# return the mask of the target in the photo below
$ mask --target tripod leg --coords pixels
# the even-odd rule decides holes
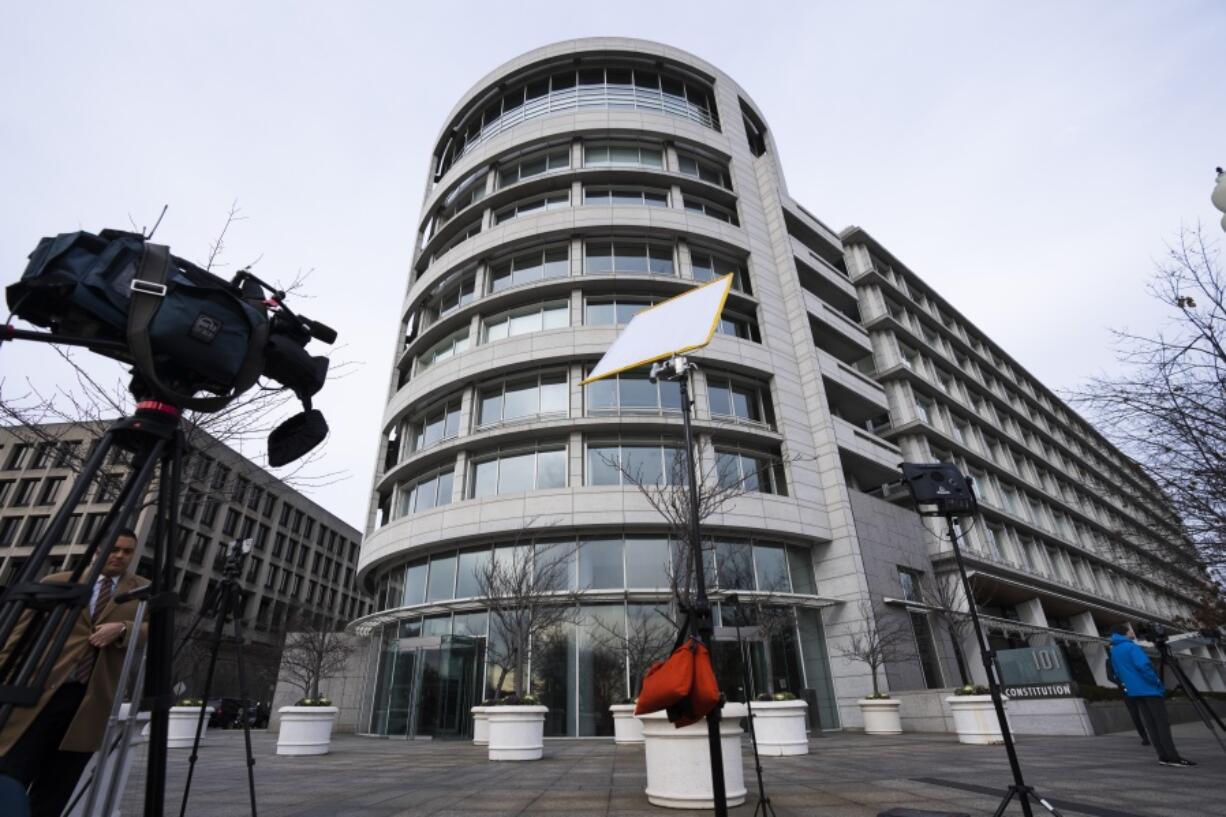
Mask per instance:
[[[993,817],[1003,817],[1004,814],[1009,804],[1017,792],[1014,787],[1011,786],[1008,790],[1005,796],[994,813]]]
[[[171,686],[175,607],[176,599],[172,590],[175,578],[173,539],[178,530],[178,487],[181,483],[184,437],[181,429],[175,428],[168,453],[161,459],[161,479],[158,501],[158,514],[155,518],[155,545],[152,590],[153,600],[148,639],[147,695],[151,712],[144,813],[146,817],[162,817],[164,809],[169,711],[173,698]]]
[[[257,817],[254,772],[255,759],[253,753],[250,734],[250,722],[248,710],[249,701],[246,681],[243,651],[242,612],[242,594],[236,591],[231,594],[236,657],[240,696],[243,703],[242,725],[244,734],[249,792],[252,817]]]

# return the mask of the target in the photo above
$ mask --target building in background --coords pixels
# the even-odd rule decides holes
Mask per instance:
[[[281,646],[287,626],[338,626],[368,611],[369,599],[358,588],[355,574],[361,533],[221,442],[195,428],[191,436],[193,450],[185,463],[185,481],[180,504],[180,530],[175,542],[176,590],[181,604],[176,620],[181,631],[213,596],[220,581],[228,544],[250,537],[253,547],[243,568],[244,614],[251,698],[271,700]],[[76,474],[105,429],[105,424],[66,423],[0,428],[0,586],[14,579],[66,496]],[[99,527],[129,469],[129,453],[115,448],[98,481],[90,488],[46,568],[47,572],[73,568]],[[203,620],[191,649],[185,650],[176,675],[189,686],[203,682],[204,636],[212,631],[212,619]],[[142,544],[136,572],[151,576],[153,555],[146,546],[153,524],[154,508],[147,503],[135,524]],[[238,695],[229,649],[221,655],[214,691],[218,695]]]
[[[969,641],[957,652],[922,588],[951,570],[948,548],[891,487],[900,460],[952,459],[967,468],[983,491],[985,519],[969,538],[974,572],[998,643],[1065,642],[1082,676],[1105,684],[1099,635],[1113,621],[1173,617],[1190,610],[1198,577],[1175,568],[1163,570],[1139,547],[1137,563],[1117,558],[1111,544],[1116,516],[1154,517],[1176,536],[1159,497],[1123,457],[862,230],[833,231],[789,196],[766,116],[733,80],[702,59],[660,44],[617,37],[562,42],[520,56],[477,82],[449,115],[433,150],[395,351],[360,573],[375,607],[351,627],[372,637],[357,731],[385,735],[463,735],[470,705],[498,691],[485,658],[489,623],[477,588],[480,565],[512,546],[574,549],[568,583],[582,595],[581,614],[533,651],[532,686],[550,708],[547,735],[611,735],[608,707],[631,691],[629,662],[604,637],[627,634],[668,604],[668,527],[623,471],[666,477],[682,437],[677,389],[636,372],[585,387],[578,385],[632,314],[728,272],[736,281],[715,339],[697,357],[695,429],[704,472],[749,489],[703,525],[712,542],[716,600],[732,592],[791,611],[791,624],[753,643],[755,683],[808,698],[823,729],[860,724],[856,700],[872,689],[866,668],[844,656],[867,616],[904,622],[914,642],[885,668],[890,690],[941,688],[958,684],[957,657],[981,674]],[[1221,688],[1220,655],[1198,646],[1206,688]],[[723,687],[737,696],[736,664],[724,664]],[[717,624],[735,624],[731,606],[717,601]],[[717,663],[735,647],[716,643]]]

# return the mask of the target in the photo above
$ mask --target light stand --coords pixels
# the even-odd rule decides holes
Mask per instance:
[[[751,702],[756,695],[749,666],[748,646],[742,638],[741,629],[744,624],[744,614],[738,594],[732,594],[724,599],[724,603],[735,605],[735,628],[741,667],[742,681],[746,699],[747,718],[754,759],[756,777],[759,793],[758,802],[753,813],[753,817],[760,813],[765,817],[776,817],[776,813],[765,791],[762,769],[756,736],[756,730]],[[768,643],[765,649],[769,649]]]
[[[243,594],[239,581],[243,560],[252,549],[252,539],[233,542],[228,549],[223,569],[223,576],[211,604],[201,608],[182,640],[179,651],[189,642],[196,628],[204,616],[209,615],[215,618],[210,647],[210,656],[192,748],[180,809],[179,817],[185,816],[206,715],[208,702],[227,617],[232,617],[240,698],[242,702],[241,720],[245,743],[248,788],[252,817],[257,817],[254,772],[255,761],[251,743],[243,647],[242,615],[243,609]]]
[[[689,386],[690,374],[696,367],[684,355],[675,355],[669,359],[652,364],[650,379],[654,382],[660,379],[679,382],[689,493],[689,531],[695,578],[695,595],[691,610],[696,635],[709,651],[712,647],[714,628],[712,610],[706,591],[700,532],[697,470],[691,421],[692,403]],[[721,738],[721,709],[718,705],[707,716],[709,752],[712,779],[714,812],[717,817],[727,817],[727,804]]]
[[[958,541],[956,518],[960,516],[974,516],[979,509],[970,482],[951,464],[916,464],[902,463],[903,481],[910,491],[919,515],[929,517],[941,516],[945,519],[963,591],[966,597],[989,688],[1009,762],[1013,779],[993,817],[1001,817],[1015,796],[1019,801],[1024,817],[1032,817],[1031,800],[1039,804],[1055,817],[1063,817],[1059,811],[1025,782],[1006,715],[995,662],[995,656],[981,627],[973,594]]]

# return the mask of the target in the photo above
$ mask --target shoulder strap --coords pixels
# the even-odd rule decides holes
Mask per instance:
[[[200,398],[179,392],[163,382],[156,372],[149,334],[149,327],[166,294],[166,277],[170,262],[169,248],[165,245],[159,245],[146,242],[131,287],[131,303],[128,316],[127,335],[128,346],[138,371],[160,398],[183,408],[201,411],[216,411],[226,406],[236,394]],[[241,376],[250,376],[250,358],[255,356],[249,355]]]

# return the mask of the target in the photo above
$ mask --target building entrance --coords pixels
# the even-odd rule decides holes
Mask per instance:
[[[438,738],[471,736],[472,725],[470,709],[480,701],[485,640],[471,637],[446,635],[407,637],[385,642],[371,714],[369,729],[371,733],[404,738],[434,737]]]

